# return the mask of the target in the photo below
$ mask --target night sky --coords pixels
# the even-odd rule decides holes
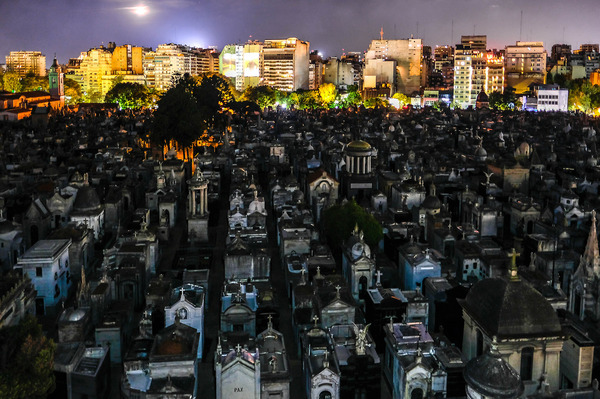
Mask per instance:
[[[113,41],[118,45],[127,43],[155,48],[158,44],[172,42],[202,47],[216,46],[220,49],[226,44],[246,41],[250,37],[260,40],[293,37],[310,41],[310,50],[319,50],[325,56],[338,56],[344,51],[363,51],[367,49],[369,41],[378,37],[382,25],[385,38],[422,37],[426,45],[431,46],[456,43],[463,34],[487,34],[489,48],[502,48],[519,40],[521,11],[523,15],[522,40],[544,41],[547,51],[556,43],[569,43],[576,49],[582,43],[600,43],[600,27],[597,10],[598,0],[328,0],[31,0],[0,0],[0,63],[4,63],[4,57],[12,50],[41,50],[48,58],[48,67],[55,52],[61,64],[89,49]],[[147,5],[148,14],[140,16],[134,13],[133,6]]]

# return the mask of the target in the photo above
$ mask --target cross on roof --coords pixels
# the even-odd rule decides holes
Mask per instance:
[[[393,324],[393,320],[397,318],[396,316],[392,315],[386,317],[389,319],[390,328],[392,328]]]
[[[319,317],[316,315],[315,314],[312,318],[312,319],[314,322],[314,327],[318,327],[318,323]]]
[[[341,286],[338,285],[335,287],[336,291],[336,298],[340,298],[340,292]]]
[[[377,285],[381,285],[381,280],[382,272],[379,270],[377,270],[375,274],[376,274],[377,279],[376,281]]]
[[[270,331],[272,328],[272,315],[269,314],[268,317],[268,327]]]
[[[522,254],[516,252],[514,247],[513,249],[512,247],[512,252],[509,253],[508,256],[511,257],[510,276],[511,280],[516,281],[514,280],[519,280],[517,268],[516,263],[516,257],[521,255]]]
[[[238,343],[236,347],[236,351],[238,355],[241,353],[241,345]]]

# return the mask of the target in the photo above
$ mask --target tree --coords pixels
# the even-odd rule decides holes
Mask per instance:
[[[20,92],[21,90],[21,84],[19,76],[16,72],[9,71],[3,74],[3,86],[4,90],[15,93],[16,92]]]
[[[490,108],[496,110],[502,110],[506,109],[503,94],[499,91],[493,91],[493,92],[489,94],[488,99]]]
[[[411,102],[410,98],[404,94],[399,92],[396,92],[392,97],[393,99],[397,99],[399,102],[399,107],[402,108],[406,105],[410,104]]]
[[[300,108],[304,109],[306,108],[311,109],[315,109],[320,107],[322,103],[318,90],[298,90],[296,92],[298,96],[298,104]]]
[[[0,397],[7,399],[41,398],[46,396],[54,387],[55,382],[53,369],[55,346],[53,341],[45,337],[40,326],[34,316],[28,315],[17,326],[7,327],[0,330]]]
[[[356,85],[350,85],[352,86],[348,86],[347,94],[345,96],[342,103],[344,107],[353,107],[357,106],[362,103],[362,97]]]
[[[364,238],[366,243],[373,249],[377,248],[383,236],[383,231],[381,226],[374,216],[367,212],[353,199],[343,205],[336,205],[326,210],[323,215],[323,225],[325,234],[333,246],[339,246],[349,237],[356,225],[364,232]]]
[[[102,99],[101,93],[94,91],[90,91],[89,93],[85,93],[82,98],[82,102],[89,103],[99,103],[103,100]]]
[[[49,91],[49,81],[47,77],[43,77],[39,76],[31,75],[28,74],[26,77],[21,80],[21,91],[27,92],[30,91]]]
[[[569,94],[569,109],[571,110],[583,112],[587,114],[595,114],[600,107],[600,86],[596,85],[592,85],[590,81],[588,80],[579,79],[571,82]]]
[[[139,83],[121,82],[123,83],[118,83],[105,95],[105,102],[110,103],[118,103],[121,109],[136,109],[149,107],[152,103],[152,98],[148,89],[145,85],[137,84]]]
[[[65,77],[64,82],[64,86],[66,102],[70,105],[80,103],[82,100],[82,94],[80,85],[75,80]]]
[[[157,104],[158,108],[154,113],[154,118],[151,133],[151,139],[155,144],[166,145],[172,140],[176,141],[182,148],[188,148],[204,131],[206,127],[204,114],[201,110],[193,94],[188,81],[182,80],[174,87],[168,90],[160,99]]]
[[[235,90],[232,85],[230,80],[222,75],[215,73],[206,73],[194,78],[195,82],[193,93],[197,101],[199,106],[205,106],[216,112],[235,100]]]
[[[388,101],[382,98],[378,97],[374,97],[364,101],[364,106],[367,108],[387,108],[390,106],[389,105]]]
[[[318,90],[322,103],[325,108],[329,108],[335,101],[337,99],[338,93],[337,87],[331,83],[326,83],[319,86]]]
[[[277,95],[276,90],[268,86],[258,86],[254,87],[248,87],[242,94],[240,99],[244,101],[249,101],[253,102],[257,104],[261,110],[267,107],[274,106],[277,100],[276,97]]]

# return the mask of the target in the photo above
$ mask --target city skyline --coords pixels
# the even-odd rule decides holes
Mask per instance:
[[[228,43],[242,43],[252,38],[260,40],[296,37],[311,42],[311,50],[318,50],[325,56],[336,56],[349,51],[366,51],[369,41],[379,38],[379,31],[383,27],[385,39],[420,37],[428,46],[457,44],[461,35],[479,34],[488,35],[488,48],[502,48],[517,41],[543,41],[547,51],[556,43],[571,44],[574,50],[582,43],[597,43],[600,39],[600,26],[594,23],[593,0],[582,0],[567,5],[555,0],[547,1],[534,0],[528,2],[487,0],[483,1],[465,0],[452,1],[434,0],[420,2],[383,0],[365,3],[354,0],[342,2],[330,0],[319,2],[310,0],[293,3],[270,0],[233,0],[224,2],[210,1],[203,4],[194,0],[139,1],[121,0],[108,0],[77,2],[70,0],[56,0],[49,6],[41,0],[32,0],[27,2],[12,2],[3,6],[0,22],[5,28],[0,41],[0,53],[4,56],[14,50],[39,50],[50,58],[56,54],[59,61],[63,63],[89,49],[111,41],[155,48],[158,44],[171,42],[200,47],[216,46],[219,50]]]

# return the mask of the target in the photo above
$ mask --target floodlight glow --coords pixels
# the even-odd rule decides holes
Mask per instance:
[[[138,16],[142,17],[143,16],[147,14],[149,10],[147,6],[143,5],[137,5],[139,6],[131,7],[131,11]]]

